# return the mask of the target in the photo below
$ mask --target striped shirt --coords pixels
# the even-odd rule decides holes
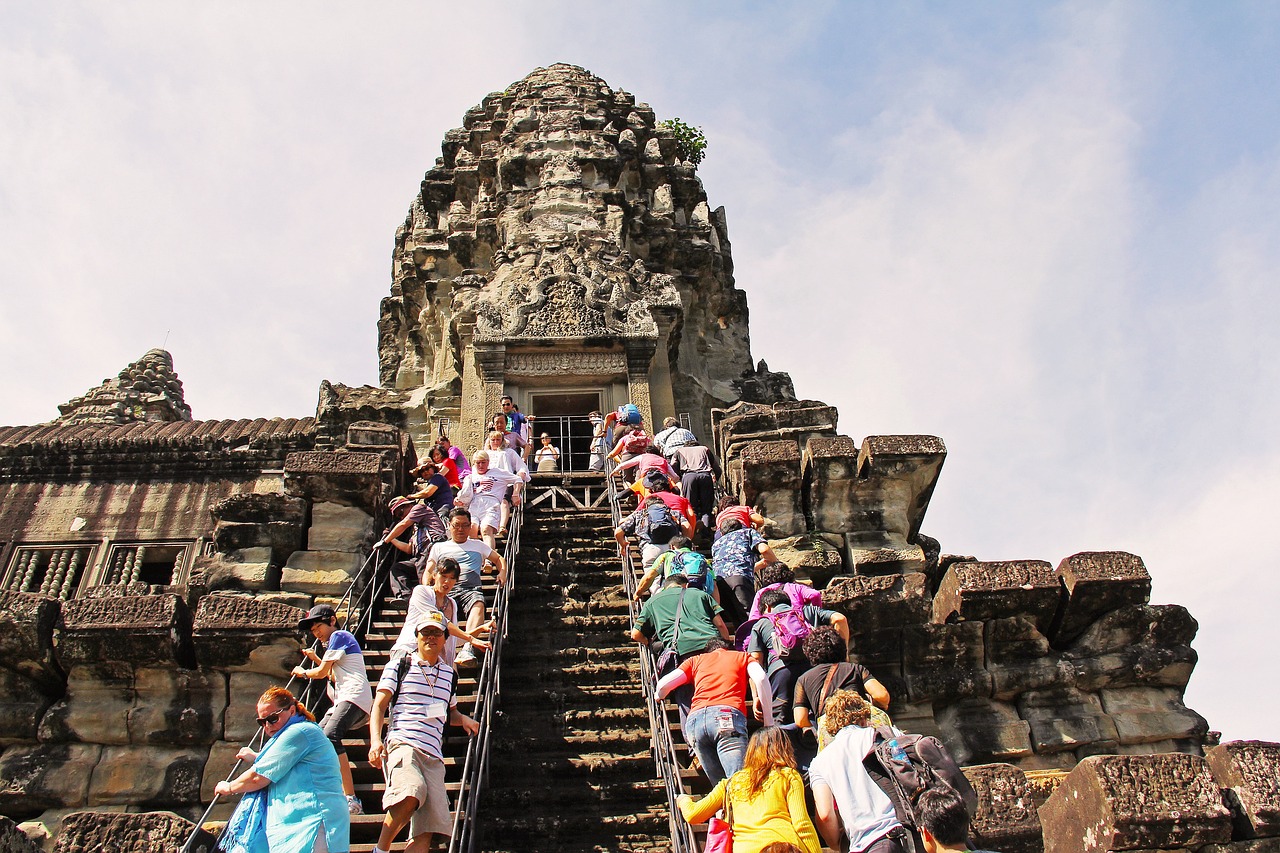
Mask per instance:
[[[435,667],[427,663],[414,651],[397,696],[396,691],[397,669],[402,656],[394,656],[384,668],[377,689],[392,694],[394,701],[386,740],[389,746],[397,742],[407,743],[432,756],[443,759],[442,745],[444,728],[451,708],[456,706],[456,674],[441,656]]]

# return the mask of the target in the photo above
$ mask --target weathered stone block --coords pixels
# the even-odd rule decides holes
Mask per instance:
[[[834,578],[823,591],[823,602],[825,607],[841,611],[848,617],[852,631],[867,632],[927,622],[929,617],[929,601],[926,577],[920,573],[875,577],[852,576]]]
[[[272,549],[268,547],[254,547],[235,550],[206,559],[203,564],[209,588],[213,590],[242,590],[265,591],[278,589],[282,570],[281,564],[273,556]]]
[[[34,681],[12,670],[0,669],[0,694],[4,699],[0,704],[0,747],[11,744],[36,741],[39,721],[54,700],[43,692]]]
[[[978,807],[971,821],[971,839],[978,847],[999,850],[1003,853],[1039,853],[1044,847],[1037,810],[1039,805],[1023,771],[1011,764],[984,764],[964,768],[964,773],[978,795]]]
[[[811,438],[805,447],[802,459],[802,476],[808,495],[813,529],[840,532],[851,529],[857,511],[855,501],[859,449],[852,439],[846,436]]]
[[[237,764],[236,754],[246,743],[220,740],[213,744],[209,752],[201,782],[200,797],[202,802],[210,802],[214,796],[214,789],[219,782],[227,779]],[[241,762],[236,775],[248,766]],[[233,802],[238,801],[238,796],[226,798]]]
[[[910,625],[903,628],[903,668],[911,701],[960,697],[989,697],[992,693],[992,679],[984,667],[983,624],[976,622],[949,625]]]
[[[0,815],[0,853],[41,853],[41,846],[26,835],[13,821],[6,817]]]
[[[309,551],[330,551],[356,553],[365,551],[372,542],[374,520],[370,514],[361,509],[327,502],[318,502],[313,505],[311,524],[307,531],[307,547]]]
[[[1196,853],[1280,853],[1280,837],[1272,837],[1250,839],[1235,841],[1223,844],[1210,844],[1200,847]]]
[[[1068,686],[1050,690],[1035,690],[1026,692],[1019,697],[1017,704],[1020,716],[1028,722],[1033,747],[1037,753],[1048,754],[1075,750],[1090,744],[1098,751],[1114,751],[1119,742],[1116,724],[1104,711],[1101,701],[1096,695],[1079,691]]]
[[[935,719],[933,702],[912,703],[906,702],[899,702],[897,697],[905,693],[894,693],[894,687],[882,681],[891,694],[891,703],[888,711],[895,725],[906,732],[943,738],[942,728]]]
[[[946,455],[945,445],[938,437],[918,435],[867,436],[859,450],[858,473],[846,535],[850,548],[874,550],[880,548],[902,549],[914,543]]]
[[[368,507],[375,507],[383,497],[383,455],[377,452],[317,451],[300,451],[287,454],[285,465],[285,478],[286,490],[290,495],[318,501],[324,501]]]
[[[794,441],[753,441],[743,447],[740,458],[742,466],[742,488],[745,502],[773,521],[771,532],[779,538],[803,534],[807,529],[802,500],[802,483],[799,449]]]
[[[68,816],[64,821],[53,853],[94,853],[108,850],[123,853],[155,853],[180,850],[197,827],[193,823],[169,812],[154,812],[131,814],[96,812],[84,812]],[[207,832],[200,830],[189,853],[213,853],[217,840]]]
[[[288,673],[300,660],[301,636],[296,626],[306,612],[283,604],[259,600],[245,596],[221,595],[207,595],[199,601],[194,619],[193,642],[197,661],[201,667],[230,671],[246,671],[257,672],[277,678],[287,679]]]
[[[0,754],[0,813],[15,819],[34,817],[46,809],[78,807],[85,804],[90,777],[99,760],[103,747],[96,744],[42,744],[35,746],[12,746]]]
[[[283,590],[315,594],[328,594],[341,595],[359,572],[363,562],[361,554],[337,551],[296,551],[289,559],[282,573],[280,585]]]
[[[807,534],[769,541],[769,545],[779,560],[791,567],[799,577],[806,577],[816,586],[820,588],[841,572],[842,560],[838,544],[834,546],[830,540],[837,537],[819,534]]]
[[[224,716],[224,736],[226,740],[248,743],[258,730],[256,722],[256,704],[259,697],[270,687],[282,685],[283,679],[254,672],[232,672],[229,676],[229,701]]]
[[[1146,604],[1150,598],[1151,579],[1141,558],[1125,552],[1083,552],[1063,559],[1056,571],[1069,595],[1050,633],[1052,641],[1060,645],[1074,638],[1105,613],[1129,604]]]
[[[227,678],[224,673],[214,671],[141,668],[135,672],[134,682],[136,705],[127,713],[129,740],[135,744],[157,744],[180,746],[211,743],[221,737],[222,719],[226,707]]]
[[[1207,752],[1205,758],[1219,786],[1227,790],[1231,807],[1236,816],[1237,837],[1280,836],[1280,744],[1256,741],[1236,741],[1218,745]]]
[[[851,545],[847,549],[847,560],[850,572],[857,575],[872,576],[891,574],[906,574],[922,572],[927,568],[927,557],[922,547],[915,545],[906,545],[902,547],[858,548]]]
[[[14,592],[0,592],[0,665],[20,673],[48,690],[61,690],[63,678],[54,656],[53,633],[60,614],[60,605],[56,599]]]
[[[1064,651],[1063,658],[1071,665],[1077,686],[1088,689],[1146,684],[1185,688],[1198,657],[1190,645],[1198,626],[1185,608],[1175,605],[1150,606],[1130,605],[1108,613],[1099,619]]]
[[[128,714],[135,704],[134,669],[130,664],[108,662],[95,665],[78,665],[69,670],[66,694],[48,709],[40,721],[39,740],[49,742],[77,741],[101,744],[124,744],[129,742]]]
[[[1003,619],[990,619],[985,622],[986,667],[992,678],[994,698],[1011,699],[1026,691],[1073,683],[1073,670],[1062,662],[1060,654],[1050,648],[1048,641],[1031,619],[1022,615]]]
[[[1197,756],[1176,754],[1144,756],[1096,756],[1085,759],[1066,777],[1039,812],[1048,853],[1101,853],[1105,851],[1194,849],[1204,844],[1228,842],[1231,837],[1231,819],[1205,761]]]
[[[980,698],[958,700],[943,707],[935,704],[935,718],[942,732],[942,739],[957,762],[962,765],[1000,761],[1010,761],[1032,755],[1028,724],[1019,718],[1013,705]]]
[[[1058,609],[1061,584],[1050,564],[1044,561],[1026,560],[1022,561],[958,563],[951,566],[943,577],[933,601],[933,621],[940,623],[957,620],[975,621],[1017,614],[1029,617],[1041,632],[1047,632]]]
[[[197,803],[207,750],[131,745],[104,747],[101,758],[93,772],[88,791],[88,805],[139,805],[155,807],[170,807]]]
[[[1100,692],[1102,707],[1115,722],[1119,743],[1123,745],[1139,744],[1174,739],[1198,738],[1208,731],[1207,721],[1182,703],[1182,692],[1180,688],[1133,687],[1128,688],[1105,689]]]
[[[78,599],[65,602],[58,628],[57,658],[65,670],[82,663],[93,664],[105,661],[118,661],[141,665],[154,664],[181,665],[188,662],[191,618],[184,602],[176,595],[164,594],[152,596],[128,596],[93,599]]]

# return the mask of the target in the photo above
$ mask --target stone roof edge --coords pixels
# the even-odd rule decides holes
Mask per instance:
[[[79,425],[54,422],[29,426],[0,426],[0,455],[24,447],[57,447],[80,446],[87,448],[115,447],[122,449],[188,444],[206,446],[228,445],[246,441],[285,440],[312,435],[317,431],[314,417],[294,418],[275,417],[251,419],[159,422],[140,422],[118,425]]]

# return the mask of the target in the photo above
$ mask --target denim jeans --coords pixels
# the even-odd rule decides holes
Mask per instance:
[[[709,780],[713,785],[741,769],[747,744],[747,723],[745,715],[737,709],[726,706],[709,706],[695,710],[689,714],[684,727],[686,741],[695,751]]]

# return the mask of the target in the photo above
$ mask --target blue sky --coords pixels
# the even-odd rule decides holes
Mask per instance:
[[[389,288],[391,239],[446,131],[486,94],[556,60],[584,66],[668,116],[702,126],[711,142],[701,173],[712,206],[726,206],[738,284],[750,295],[754,355],[793,375],[800,395],[837,404],[848,435],[915,432],[941,435],[951,451],[924,528],[949,551],[993,559],[1059,559],[1081,550],[1126,549],[1144,556],[1155,579],[1154,601],[1185,603],[1201,622],[1200,661],[1187,701],[1229,737],[1277,738],[1277,570],[1268,545],[1280,469],[1276,446],[1280,241],[1280,6],[1260,3],[900,3],[689,3],[492,5],[283,3],[6,4],[0,14],[0,423],[33,423],[166,339],[197,418],[308,414],[320,380],[376,382],[376,313]]]

